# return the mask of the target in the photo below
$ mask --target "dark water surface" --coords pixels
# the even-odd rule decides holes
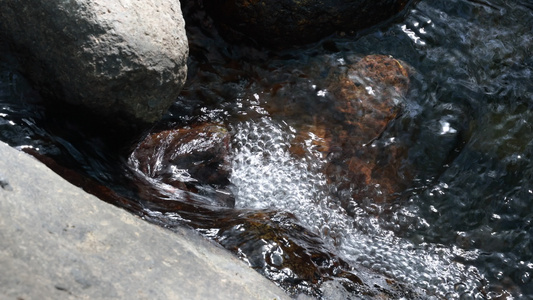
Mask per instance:
[[[115,196],[108,199],[164,226],[189,225],[234,251],[251,265],[292,293],[302,292],[327,298],[320,289],[321,277],[351,279],[342,270],[360,269],[363,282],[375,274],[386,276],[438,298],[489,299],[533,298],[533,57],[533,4],[527,1],[471,0],[422,1],[414,5],[395,23],[373,29],[359,36],[335,36],[301,48],[275,52],[228,44],[219,39],[208,19],[193,7],[189,7],[188,27],[191,46],[189,81],[182,94],[157,128],[175,128],[197,122],[219,122],[230,128],[232,143],[230,190],[235,196],[235,208],[223,208],[206,192],[168,194],[154,186],[145,189],[139,186],[123,146],[87,129],[75,122],[76,118],[46,107],[15,68],[16,64],[4,48],[0,71],[0,139],[15,147],[54,159],[56,163],[91,178],[76,181],[88,188],[103,184],[112,189],[99,188],[98,196]],[[413,70],[410,92],[404,97],[404,113],[391,123],[382,139],[408,148],[408,160],[416,174],[409,187],[389,202],[351,201],[349,194],[333,190],[320,170],[326,159],[311,146],[298,158],[289,152],[297,128],[301,128],[315,116],[327,113],[321,105],[323,74],[357,60],[368,53],[390,55],[409,64]],[[301,109],[299,114],[275,113],[287,103]],[[306,263],[324,273],[306,274]],[[275,96],[268,92],[274,87],[281,91]]]

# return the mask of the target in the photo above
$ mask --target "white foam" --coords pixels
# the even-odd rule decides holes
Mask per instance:
[[[477,252],[469,252],[456,248],[450,248],[425,244],[416,246],[411,242],[397,237],[390,231],[382,229],[378,220],[359,209],[360,213],[353,217],[348,216],[329,193],[327,181],[320,169],[326,163],[320,153],[311,147],[302,158],[295,158],[289,151],[295,131],[286,124],[265,117],[257,121],[246,121],[235,126],[233,138],[235,152],[233,157],[231,181],[235,187],[236,207],[241,208],[266,209],[268,208],[291,212],[308,228],[321,235],[325,242],[338,252],[341,257],[353,263],[362,265],[390,277],[425,289],[431,294],[441,297],[457,296],[457,286],[463,286],[465,292],[473,292],[480,284],[480,276],[475,268],[454,261],[454,257],[475,258]],[[363,234],[355,225],[360,222],[368,224]],[[315,136],[309,135],[309,139],[319,139]],[[311,145],[309,140],[306,145]]]

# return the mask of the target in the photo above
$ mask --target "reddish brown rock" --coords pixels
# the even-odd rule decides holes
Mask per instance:
[[[398,115],[401,107],[399,99],[408,89],[409,81],[407,71],[402,62],[386,56],[378,55],[368,55],[355,64],[349,67],[348,71],[332,82],[330,89],[335,96],[336,101],[335,105],[336,109],[344,114],[344,121],[345,125],[353,126],[349,134],[352,139],[355,134],[362,143],[367,144],[380,135],[390,121]]]
[[[399,60],[383,55],[369,55],[341,71],[332,71],[326,80],[324,93],[328,93],[329,111],[324,110],[312,118],[310,123],[300,128],[300,132],[295,139],[291,150],[294,155],[302,156],[306,151],[303,141],[309,138],[310,133],[316,137],[310,144],[329,158],[325,171],[331,184],[336,185],[339,190],[351,190],[353,198],[358,201],[369,199],[373,202],[382,202],[392,199],[393,195],[404,190],[411,176],[404,167],[407,155],[406,150],[393,141],[383,142],[381,137],[389,125],[402,111],[402,99],[409,87],[409,66]],[[291,109],[287,114],[294,114]]]
[[[366,196],[374,202],[386,201],[394,194],[403,190],[409,176],[402,173],[402,167],[406,157],[406,152],[393,143],[378,144],[374,142],[380,138],[390,122],[398,116],[402,108],[401,100],[409,88],[409,76],[406,64],[391,57],[380,55],[369,55],[350,67],[347,72],[335,80],[330,89],[335,96],[335,108],[343,114],[344,121],[340,130],[336,132],[330,132],[330,148],[334,147],[338,154],[332,158],[326,172],[342,186],[353,189],[353,198],[357,200],[363,200]],[[342,177],[338,173],[338,166],[344,166]]]

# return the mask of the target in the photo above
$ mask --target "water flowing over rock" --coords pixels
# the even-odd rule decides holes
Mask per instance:
[[[405,0],[392,0],[382,1],[360,0],[351,1],[339,0],[314,1],[284,0],[268,1],[262,0],[227,0],[223,1],[204,1],[204,5],[211,11],[224,32],[240,32],[243,39],[252,39],[264,44],[279,46],[290,46],[297,44],[312,42],[338,31],[354,31],[366,28],[380,23],[394,16],[404,9],[409,1]]]
[[[188,45],[179,1],[164,1],[158,0],[140,1],[120,0],[28,1],[1,0],[0,28],[19,56],[25,73],[48,99],[64,101],[85,107],[115,122],[151,123],[157,121],[178,96],[186,77],[186,62],[188,54]]]
[[[185,191],[208,194],[219,200],[221,205],[228,206],[233,206],[234,199],[225,188],[229,183],[230,167],[229,163],[230,147],[230,135],[226,128],[220,125],[207,123],[194,126],[162,131],[149,134],[136,148],[130,156],[130,165],[141,174],[170,194],[179,194]]]
[[[305,75],[292,77],[273,75],[278,81],[261,81],[254,98],[263,101],[266,114],[278,117],[265,116],[259,120],[229,122],[230,133],[220,125],[209,123],[192,124],[164,131],[154,130],[137,146],[130,158],[130,165],[139,175],[139,194],[151,218],[168,226],[168,219],[186,222],[244,259],[254,268],[292,293],[303,291],[311,295],[320,295],[324,283],[332,280],[357,294],[370,297],[399,298],[403,294],[414,300],[417,293],[408,285],[404,286],[384,275],[365,276],[366,267],[355,269],[327,249],[327,244],[341,245],[346,237],[338,224],[354,222],[349,215],[353,213],[352,200],[373,204],[394,199],[411,177],[400,177],[407,156],[400,144],[386,143],[389,124],[402,113],[403,99],[409,87],[410,66],[400,60],[384,55],[353,56],[349,61],[330,67],[322,60],[306,65]],[[310,214],[297,217],[286,213],[298,210],[309,206]],[[346,194],[338,205],[329,194],[337,192]],[[303,121],[291,125],[282,122],[296,117]],[[325,204],[320,210],[313,207],[317,198]],[[212,196],[213,201],[196,197],[196,193]],[[225,198],[213,190],[224,191],[229,198]],[[297,87],[305,91],[301,94],[293,95]],[[282,124],[295,129],[289,133]],[[307,216],[316,220],[309,223]],[[198,214],[202,215],[200,223],[197,219]]]
[[[402,113],[402,97],[408,92],[410,67],[406,63],[385,55],[368,55],[353,64],[331,71],[326,80],[325,87],[316,93],[323,95],[330,111],[313,117],[312,122],[300,130],[293,143],[291,152],[299,157],[305,153],[306,142],[311,136],[311,146],[322,152],[327,159],[327,164],[324,171],[331,183],[340,191],[351,191],[351,198],[357,201],[383,202],[404,189],[412,176],[410,167],[406,164],[407,152],[401,146],[395,143],[394,137],[385,137],[389,123]],[[283,113],[292,115],[297,114],[301,107],[286,105]]]

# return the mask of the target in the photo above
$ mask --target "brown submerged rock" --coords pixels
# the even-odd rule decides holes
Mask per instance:
[[[374,142],[381,138],[390,122],[400,114],[402,107],[401,98],[407,92],[409,85],[409,76],[406,64],[391,57],[380,55],[369,55],[348,69],[347,73],[339,77],[332,87],[336,101],[335,108],[344,115],[344,121],[340,130],[336,132],[331,132],[330,148],[334,146],[339,155],[334,155],[327,169],[326,173],[343,187],[354,189],[353,198],[359,201],[368,196],[373,202],[386,201],[390,196],[401,191],[405,188],[406,175],[401,172],[402,164],[406,157],[405,151],[391,142],[387,145],[380,145]],[[342,166],[346,173],[339,177],[338,166]]]
[[[365,57],[357,63],[350,67],[347,72],[335,80],[330,87],[336,98],[335,108],[345,116],[344,124],[354,127],[350,130],[350,138],[357,134],[366,145],[378,136],[385,128],[390,120],[394,119],[400,111],[400,104],[398,98],[407,91],[409,84],[408,73],[402,62],[387,56],[379,55],[371,55]]]
[[[335,185],[338,190],[350,190],[354,200],[358,201],[369,200],[374,203],[391,200],[393,195],[402,191],[412,176],[405,167],[407,155],[406,150],[396,144],[393,138],[387,141],[383,136],[391,121],[400,115],[402,110],[402,98],[409,89],[409,66],[403,62],[385,55],[368,55],[343,70],[331,72],[326,80],[324,93],[328,93],[328,112],[313,117],[313,122],[300,130],[291,149],[292,153],[300,157],[306,152],[304,142],[311,134],[316,137],[311,145],[324,154],[328,162],[324,170],[331,184]],[[295,113],[288,110],[287,114]]]
[[[184,191],[198,192],[197,186],[208,185],[219,191],[224,189],[229,183],[230,166],[228,159],[230,151],[230,135],[226,128],[220,125],[207,123],[190,127],[167,130],[149,134],[136,148],[130,156],[130,165],[145,176],[156,182],[163,183]],[[223,202],[231,206],[229,193],[223,191],[224,198]]]
[[[350,298],[363,299],[398,299],[402,298],[417,299],[420,295],[410,286],[401,284],[376,273],[372,273],[372,279],[365,275],[359,276],[361,270],[353,267],[330,251],[319,236],[310,232],[295,222],[295,217],[289,213],[265,211],[245,212],[236,217],[218,219],[217,223],[220,227],[217,238],[220,244],[226,248],[238,253],[244,259],[255,269],[268,278],[277,282],[280,286],[293,295],[299,292],[303,291],[320,299],[326,288],[324,283],[336,281],[340,284],[336,288],[348,291],[345,295]]]

